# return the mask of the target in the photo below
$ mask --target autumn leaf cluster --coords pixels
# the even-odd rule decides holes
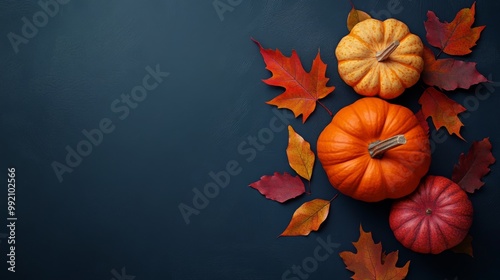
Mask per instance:
[[[461,56],[466,55],[472,52],[471,48],[475,46],[478,39],[485,26],[472,27],[475,19],[475,3],[473,3],[471,8],[465,8],[459,11],[451,23],[441,22],[434,12],[430,11],[427,14],[427,19],[424,23],[426,31],[426,38],[429,44],[440,51],[435,57],[432,50],[426,47],[423,54],[425,67],[422,73],[422,79],[424,83],[430,86],[424,92],[418,101],[422,106],[422,112],[426,118],[431,117],[433,123],[436,129],[445,127],[449,133],[457,135],[459,138],[464,139],[460,134],[460,130],[463,125],[457,115],[467,110],[463,106],[446,96],[441,90],[452,91],[458,89],[469,89],[470,87],[479,83],[488,81],[484,76],[477,71],[475,62],[468,62],[451,58],[438,59],[437,57],[442,53],[454,56]]]

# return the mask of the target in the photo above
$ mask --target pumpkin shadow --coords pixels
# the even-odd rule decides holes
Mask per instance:
[[[383,221],[388,223],[389,212],[392,204],[392,200],[385,200],[378,202],[365,202],[352,199],[354,206],[359,212],[363,213],[363,220],[369,223],[374,222],[380,223]]]

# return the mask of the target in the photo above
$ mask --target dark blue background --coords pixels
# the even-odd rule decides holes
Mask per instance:
[[[493,164],[491,174],[484,178],[486,186],[471,197],[475,211],[472,232],[475,257],[447,252],[437,255],[421,255],[405,249],[394,238],[388,224],[389,201],[369,205],[340,195],[332,204],[329,217],[319,230],[306,237],[277,238],[298,206],[314,198],[330,199],[335,193],[319,163],[315,165],[311,194],[282,205],[266,199],[248,185],[267,173],[291,171],[286,159],[287,131],[276,132],[270,143],[251,160],[237,148],[268,126],[274,116],[273,107],[264,103],[283,91],[260,82],[270,76],[251,36],[268,48],[278,48],[288,55],[295,48],[307,70],[320,48],[323,61],[328,64],[327,75],[336,89],[323,103],[334,112],[360,98],[338,76],[334,51],[336,44],[347,32],[345,21],[350,5],[348,1],[243,1],[219,17],[211,1],[115,1],[75,0],[60,6],[60,11],[15,53],[7,36],[11,32],[20,35],[24,16],[30,20],[41,8],[33,1],[4,1],[0,2],[0,125],[0,177],[3,185],[0,192],[0,234],[6,233],[7,167],[15,167],[17,181],[16,274],[6,272],[6,238],[0,239],[0,279],[113,279],[113,270],[140,279],[280,279],[285,271],[312,256],[319,236],[341,245],[309,275],[309,279],[348,279],[350,275],[337,252],[354,249],[351,243],[358,239],[360,222],[388,252],[399,250],[399,266],[411,259],[409,279],[491,279],[500,264],[499,250],[500,170]],[[490,137],[495,158],[499,158],[500,136],[498,131],[499,85],[494,82],[491,97],[477,102],[469,114],[462,114],[464,142],[453,135],[435,146],[430,173],[449,177],[460,153],[467,151],[473,141]],[[406,22],[413,32],[425,39],[424,22],[427,10],[434,10],[441,20],[451,21],[460,9],[471,6],[472,1],[434,1],[400,0],[401,12],[391,14],[387,0],[355,1],[357,7],[385,19],[388,14]],[[472,54],[461,59],[478,62],[477,69],[492,81],[500,81],[499,1],[477,1],[476,25],[487,25]],[[95,129],[103,118],[111,119],[116,128],[70,173],[65,173],[60,183],[51,166],[54,161],[64,163],[67,145],[74,148],[84,137],[81,131]],[[178,208],[181,203],[192,206],[193,188],[200,189],[213,180],[208,173],[222,171],[232,159],[242,169],[198,215],[192,215],[187,226]],[[156,67],[171,74],[123,120],[109,107],[112,102],[142,83],[146,66]],[[299,118],[289,122],[315,148],[316,139],[331,117],[319,107],[304,125]],[[422,86],[416,86],[392,102],[405,105],[417,112]],[[457,90],[448,96],[463,104],[475,92],[471,90]]]

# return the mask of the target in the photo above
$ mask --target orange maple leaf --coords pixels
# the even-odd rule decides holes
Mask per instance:
[[[289,143],[286,151],[289,163],[293,170],[297,172],[297,174],[306,179],[310,181],[312,174],[315,158],[315,154],[311,150],[310,143],[304,140],[302,136],[295,132],[291,126],[288,126],[289,136]]]
[[[470,9],[466,8],[459,11],[451,23],[446,22],[442,23],[433,11],[428,11],[427,15],[428,19],[424,24],[427,32],[426,37],[429,44],[440,49],[445,53],[451,55],[463,55],[471,53],[470,47],[471,48],[476,45],[476,43],[480,36],[481,31],[486,27],[482,26],[471,28],[471,27],[475,19],[475,1]]]
[[[422,112],[425,118],[431,117],[435,128],[438,129],[444,126],[447,130],[449,134],[454,134],[463,140],[465,139],[460,134],[460,129],[463,125],[457,115],[467,110],[463,106],[449,98],[441,92],[433,87],[428,87],[423,93],[418,102],[422,105]]]
[[[388,279],[395,280],[404,279],[408,272],[410,261],[409,261],[402,267],[397,267],[396,265],[398,258],[398,251],[392,252],[386,255],[382,250],[382,246],[380,242],[376,244],[373,241],[371,232],[365,232],[360,224],[360,236],[358,242],[352,242],[358,253],[348,251],[341,252],[340,255],[346,265],[346,268],[355,273],[351,278],[355,280],[377,280]]]
[[[326,76],[326,71],[327,65],[321,60],[319,51],[313,62],[312,67],[309,73],[305,71],[295,50],[292,51],[291,57],[286,57],[278,50],[264,49],[258,41],[252,39],[258,46],[266,64],[266,69],[272,72],[272,77],[262,81],[268,85],[284,87],[286,91],[275,98],[267,102],[267,104],[274,105],[280,108],[286,108],[291,110],[297,118],[301,113],[304,123],[310,115],[315,109],[317,101],[331,116],[331,111],[326,108],[319,100],[325,97],[333,91],[335,87],[327,87],[326,85],[329,80]]]
[[[331,201],[320,199],[315,199],[301,205],[294,213],[290,222],[286,229],[279,236],[306,236],[312,231],[317,231],[322,223],[325,221],[328,215]]]

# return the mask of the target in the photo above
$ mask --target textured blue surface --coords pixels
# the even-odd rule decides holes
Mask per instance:
[[[335,193],[318,161],[315,166],[311,194],[282,205],[266,199],[248,185],[267,173],[291,171],[286,160],[287,129],[265,135],[269,141],[257,148],[251,146],[251,139],[265,133],[271,122],[290,124],[315,147],[316,138],[331,118],[319,107],[303,125],[301,119],[289,119],[286,110],[276,110],[264,103],[283,91],[260,82],[270,75],[251,36],[268,48],[278,48],[288,55],[295,48],[307,70],[319,49],[335,92],[323,100],[333,113],[360,97],[339,78],[333,53],[337,42],[346,34],[345,19],[350,7],[349,1],[252,1],[248,0],[194,1],[94,1],[60,1],[52,16],[38,18],[38,32],[14,48],[9,40],[10,32],[23,36],[23,17],[30,21],[43,9],[34,1],[1,1],[0,5],[0,180],[0,279],[129,279],[250,279],[311,279],[347,279],[353,274],[346,269],[337,252],[354,249],[351,242],[358,240],[360,222],[388,252],[399,250],[399,266],[411,259],[409,279],[492,279],[500,264],[499,250],[500,170],[494,165],[483,189],[471,196],[475,211],[472,229],[474,257],[446,252],[438,256],[416,254],[402,247],[394,238],[388,224],[389,201],[369,205],[340,195],[332,204],[329,217],[320,230],[307,237],[278,238],[297,206],[313,198],[330,199]],[[491,83],[489,98],[468,104],[471,113],[462,116],[465,142],[453,136],[435,145],[430,173],[449,177],[460,153],[467,151],[473,141],[489,136],[494,148],[494,156],[499,159],[500,135],[498,127],[500,100],[498,83]],[[434,10],[441,20],[451,21],[460,8],[471,7],[472,1],[371,0],[354,2],[358,8],[383,18],[389,15],[405,21],[413,32],[425,39],[424,22],[427,10]],[[477,69],[492,81],[500,81],[499,1],[477,1],[476,25],[487,25],[473,53],[462,59],[477,62]],[[16,273],[7,272],[7,200],[7,167],[16,167],[17,218],[16,233]],[[226,169],[234,172],[197,215],[190,215],[188,226],[179,209],[181,203],[193,207],[194,193],[215,180],[210,176]],[[98,137],[89,154],[79,161],[73,157],[74,169],[58,177],[52,168],[55,161],[66,165],[67,148],[76,149],[87,139],[83,132],[100,128],[102,121],[109,132]],[[148,75],[147,66],[170,74],[147,81],[158,84],[135,102],[123,100]],[[393,102],[405,105],[416,111],[422,86],[415,86]],[[327,240],[340,245],[332,253],[325,249],[320,252],[329,256],[323,261],[314,261],[316,248]],[[478,87],[449,94],[463,105]],[[282,276],[304,262],[312,267],[302,275]],[[227,10],[219,15],[213,3],[225,3]]]

